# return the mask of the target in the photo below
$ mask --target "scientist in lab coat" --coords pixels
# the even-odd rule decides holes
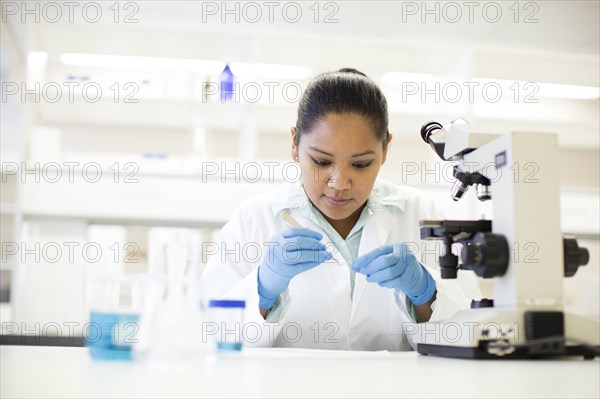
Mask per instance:
[[[277,189],[246,201],[234,214],[222,230],[217,245],[220,251],[210,258],[202,277],[204,295],[214,298],[246,299],[245,320],[240,332],[245,345],[356,350],[411,350],[416,323],[447,318],[460,309],[467,308],[470,301],[457,280],[441,280],[437,270],[427,267],[420,261],[421,243],[419,229],[419,220],[441,218],[432,201],[415,189],[399,186],[378,178],[378,172],[385,161],[392,136],[389,132],[387,102],[379,87],[362,72],[348,68],[318,76],[309,83],[299,103],[297,123],[292,129],[291,155],[302,172],[300,181],[285,183]],[[437,254],[429,254],[430,261],[437,261]]]

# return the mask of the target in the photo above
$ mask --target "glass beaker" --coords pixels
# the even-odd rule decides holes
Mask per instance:
[[[132,345],[138,342],[140,312],[142,308],[145,294],[145,280],[144,275],[138,274],[113,273],[95,274],[89,281],[88,290],[90,305],[89,323],[86,327],[84,335],[86,343],[93,359],[121,359],[130,360],[132,356]]]

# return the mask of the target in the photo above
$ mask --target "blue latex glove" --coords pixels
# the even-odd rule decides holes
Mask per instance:
[[[434,280],[424,267],[420,264],[405,243],[395,243],[395,244],[383,246],[355,259],[352,264],[352,267],[355,272],[361,273],[367,276],[367,281],[377,283],[381,286],[396,289],[405,293],[414,305],[421,305],[429,301],[436,291],[436,285]]]
[[[332,254],[327,251],[325,245],[319,241],[323,238],[321,234],[306,228],[292,228],[272,237],[268,249],[258,270],[259,309],[270,309],[274,304],[280,294],[287,289],[290,281],[296,275],[319,265],[324,261],[332,258]]]

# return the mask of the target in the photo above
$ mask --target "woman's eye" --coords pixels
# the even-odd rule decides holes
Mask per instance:
[[[326,167],[332,164],[331,163],[330,161],[315,160],[317,159],[312,158],[312,161],[316,164],[321,167]]]
[[[354,166],[355,167],[359,169],[362,169],[367,167],[373,162],[367,162],[363,163],[355,163]]]

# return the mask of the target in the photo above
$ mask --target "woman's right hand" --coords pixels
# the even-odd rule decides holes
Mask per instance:
[[[272,307],[281,293],[286,290],[291,279],[298,274],[315,267],[327,260],[332,258],[332,254],[326,250],[325,245],[320,242],[322,234],[306,228],[292,228],[275,236],[266,244],[268,248],[258,270],[258,282],[259,308],[268,310]]]

